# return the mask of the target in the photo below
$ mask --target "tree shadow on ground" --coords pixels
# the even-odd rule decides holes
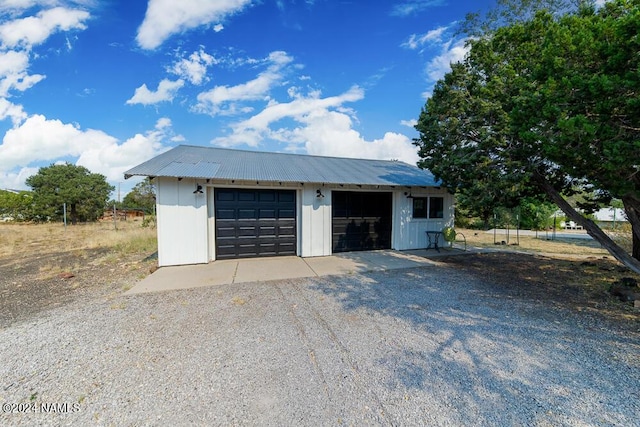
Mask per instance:
[[[596,248],[602,248],[602,245],[594,239],[580,238],[570,238],[558,237],[551,239],[546,239],[542,236],[538,238],[545,240],[550,244],[556,243],[566,245],[572,245],[577,247]]]
[[[391,272],[371,273],[352,277],[319,279],[309,290],[328,296],[347,313],[357,314],[366,320],[355,324],[347,320],[333,326],[338,338],[343,330],[347,335],[360,334],[363,341],[379,340],[385,344],[366,357],[372,372],[383,372],[387,401],[399,407],[411,400],[425,411],[423,421],[429,422],[429,411],[445,411],[454,425],[463,425],[612,424],[622,425],[636,422],[634,403],[621,402],[619,397],[635,393],[640,371],[637,355],[640,345],[639,335],[624,335],[612,330],[602,329],[582,315],[540,300],[511,295],[495,285],[490,274],[480,277],[444,265]]]

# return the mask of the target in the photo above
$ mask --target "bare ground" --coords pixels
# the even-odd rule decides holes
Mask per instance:
[[[29,320],[48,310],[87,299],[101,298],[109,299],[119,295],[139,280],[147,275],[149,271],[157,262],[150,254],[142,254],[136,257],[127,256],[105,248],[95,248],[51,253],[33,252],[29,254],[7,255],[0,257],[0,327],[6,327],[12,324]]]
[[[563,259],[532,254],[519,254],[507,252],[485,254],[470,254],[441,257],[437,260],[474,275],[497,288],[505,297],[522,299],[545,303],[552,307],[564,307],[589,314],[607,322],[613,322],[626,329],[640,332],[640,310],[634,308],[632,303],[620,301],[608,292],[612,284],[624,277],[630,277],[640,281],[640,277],[631,273],[609,257],[593,256],[575,260]],[[6,327],[14,323],[28,321],[42,313],[57,307],[97,298],[108,300],[118,296],[148,274],[157,262],[152,254],[125,255],[109,249],[99,248],[46,253],[7,255],[0,257],[0,327]]]
[[[556,255],[549,256],[504,252],[447,257],[438,260],[476,276],[482,281],[490,283],[508,298],[514,298],[540,302],[553,307],[562,307],[587,314],[604,322],[613,323],[625,329],[640,332],[640,310],[634,307],[632,302],[624,302],[610,292],[611,287],[624,278],[633,278],[640,284],[640,277],[627,269],[609,256],[591,256],[568,259],[564,259]],[[638,287],[635,292],[640,292]]]

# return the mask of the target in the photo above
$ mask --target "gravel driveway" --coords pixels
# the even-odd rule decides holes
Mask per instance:
[[[547,303],[512,297],[492,284],[445,266],[265,283],[248,283],[128,297],[98,298],[53,309],[34,321],[13,325],[0,331],[0,402],[4,403],[0,425],[312,425],[575,425],[640,425],[640,334]]]

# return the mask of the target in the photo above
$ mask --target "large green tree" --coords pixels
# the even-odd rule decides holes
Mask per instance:
[[[63,210],[63,204],[66,204],[71,222],[75,224],[79,221],[93,221],[98,219],[103,213],[110,194],[115,188],[108,184],[104,175],[92,173],[84,167],[66,163],[64,164],[56,164],[40,168],[38,172],[26,180],[26,184],[33,189],[35,212],[42,219],[50,218],[57,219],[62,218]]]
[[[420,147],[421,165],[433,171],[450,189],[464,191],[473,180],[490,176],[501,188],[510,189],[509,198],[533,193],[543,195],[558,205],[568,217],[580,224],[616,258],[640,274],[640,76],[638,72],[640,57],[640,2],[636,0],[612,0],[597,10],[585,3],[575,11],[555,15],[547,11],[538,11],[532,18],[501,27],[471,41],[469,53],[463,63],[454,65],[445,78],[437,83],[421,114],[416,128],[421,136],[414,142]],[[617,245],[594,223],[582,215],[564,197],[580,191],[593,196],[579,207],[592,210],[614,197],[621,199],[633,230],[633,252],[632,256]]]

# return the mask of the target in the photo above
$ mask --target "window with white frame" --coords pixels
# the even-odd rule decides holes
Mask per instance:
[[[430,196],[432,197],[413,197],[413,218],[426,219],[442,219],[444,216],[444,198],[442,197]]]

